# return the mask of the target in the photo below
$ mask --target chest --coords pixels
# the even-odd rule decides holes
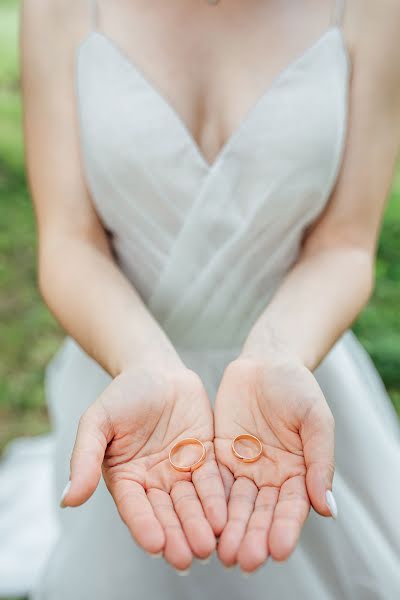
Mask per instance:
[[[153,1],[150,5],[135,1],[118,12],[110,5],[102,4],[98,33],[108,45],[110,50],[136,71],[173,110],[190,135],[206,162],[212,164],[223,146],[268,88],[274,86],[275,80],[326,33],[324,7],[310,18],[301,7],[285,11],[269,2],[248,3],[244,9],[242,2],[221,2],[217,10],[203,2],[191,3]]]
[[[207,279],[215,290],[229,271],[235,272],[240,260],[243,264],[243,278],[250,268],[258,272],[254,296],[265,300],[266,286],[271,291],[296,258],[304,231],[324,209],[338,174],[346,141],[350,63],[340,28],[332,26],[278,74],[247,111],[210,164],[182,117],[163,94],[107,36],[94,32],[78,47],[75,65],[79,132],[85,173],[93,201],[101,220],[112,236],[114,249],[121,268],[148,300],[153,297],[152,308],[162,321],[178,296],[183,296],[212,264],[213,276]],[[195,320],[191,311],[184,320],[180,311],[170,327],[188,330]],[[240,315],[234,315],[234,322],[248,323],[248,302]],[[219,310],[212,312],[218,332]],[[230,294],[234,296],[240,291],[232,288]],[[264,265],[264,270],[255,269],[257,264]],[[154,295],[154,284],[161,281]]]

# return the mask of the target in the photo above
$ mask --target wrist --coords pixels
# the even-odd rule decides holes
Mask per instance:
[[[267,364],[295,363],[310,370],[313,368],[314,360],[310,353],[304,352],[297,345],[294,340],[289,340],[277,332],[275,328],[270,325],[265,325],[262,332],[253,330],[248,337],[245,342],[240,353],[239,358],[246,359],[251,359],[258,362],[269,363]]]
[[[178,353],[168,340],[159,339],[150,341],[134,353],[127,352],[122,355],[115,366],[113,376],[117,376],[124,371],[129,371],[133,369],[149,369],[154,370],[156,369],[168,371],[180,370],[186,367]]]

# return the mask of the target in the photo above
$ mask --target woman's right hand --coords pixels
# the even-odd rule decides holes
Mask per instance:
[[[78,506],[88,500],[98,485],[102,472],[107,487],[114,499],[120,515],[138,544],[150,553],[163,553],[165,559],[174,567],[181,570],[189,568],[193,557],[207,558],[216,547],[216,536],[221,533],[227,518],[227,508],[224,488],[215,458],[213,442],[214,434],[212,409],[200,377],[182,364],[158,370],[155,365],[129,369],[119,374],[81,417],[71,459],[70,486],[62,499],[62,506]],[[186,437],[196,437],[205,444],[207,452],[206,462],[192,472],[180,472],[173,469],[168,459],[169,450],[175,442]],[[186,445],[183,450],[190,452],[195,447]],[[189,462],[197,459],[192,456]]]

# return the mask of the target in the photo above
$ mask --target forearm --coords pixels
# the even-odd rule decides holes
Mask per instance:
[[[298,261],[288,274],[263,313],[254,324],[243,347],[243,354],[272,355],[276,353],[290,353],[296,357],[311,370],[315,369],[339,337],[353,322],[370,297],[373,287],[373,260],[370,253],[358,247],[343,246],[322,248],[311,253],[301,255]]]
[[[95,245],[92,241],[67,238],[63,240],[47,240],[40,243],[39,262],[39,284],[42,295],[48,306],[65,330],[111,375],[115,376],[123,370],[140,362],[168,365],[181,363],[179,357],[170,341],[158,323],[152,316],[139,295],[114,262],[110,254]]]

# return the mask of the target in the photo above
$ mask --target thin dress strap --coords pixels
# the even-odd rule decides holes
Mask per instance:
[[[90,0],[90,6],[91,22],[91,26],[93,30],[97,30],[98,13],[97,0]]]
[[[333,21],[332,25],[341,26],[343,18],[345,4],[345,0],[335,0],[335,5],[334,10]]]

